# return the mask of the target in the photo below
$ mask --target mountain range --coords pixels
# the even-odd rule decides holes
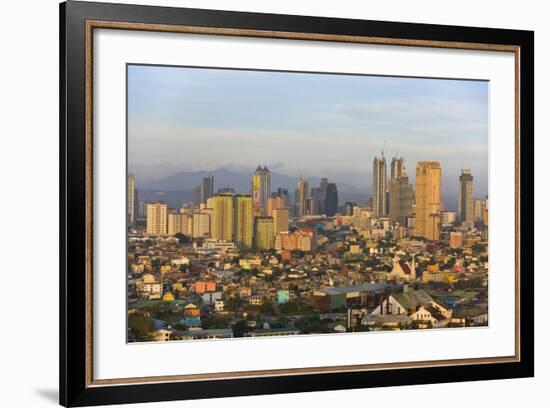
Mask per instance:
[[[210,171],[195,171],[187,172],[183,171],[157,180],[140,183],[138,179],[136,185],[138,192],[139,200],[161,200],[167,202],[169,206],[175,208],[186,202],[192,202],[194,198],[194,188],[201,183],[203,178],[212,175],[214,179],[214,192],[225,187],[233,187],[237,193],[251,193],[252,173],[231,170],[223,168]],[[334,180],[328,180],[337,184],[339,206],[348,201],[355,202],[360,205],[366,202],[371,195],[370,188],[360,189],[354,186]],[[299,177],[290,176],[272,171],[271,176],[272,191],[276,192],[278,187],[287,188],[292,197]],[[456,211],[456,193],[443,191],[442,200],[446,208]],[[319,186],[321,178],[315,177],[307,177],[311,187]]]
[[[137,183],[139,198],[143,200],[152,199],[162,199],[172,206],[176,206],[186,201],[193,201],[193,192],[196,186],[201,183],[203,178],[209,176],[214,176],[214,192],[225,187],[233,187],[237,193],[250,193],[251,187],[252,173],[239,172],[223,168],[210,171],[199,171],[187,172],[183,171],[160,179],[143,183]],[[334,181],[337,185],[340,205],[347,201],[354,201],[358,203],[364,203],[368,198],[367,192],[348,184],[329,179],[329,183]],[[271,171],[271,185],[274,192],[280,187],[285,188],[292,194],[299,178]],[[320,177],[308,177],[310,188],[320,185]]]

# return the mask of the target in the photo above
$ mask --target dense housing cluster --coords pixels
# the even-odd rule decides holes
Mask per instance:
[[[205,177],[195,190],[195,202],[182,204],[181,208],[169,208],[165,202],[148,202],[140,216],[137,205],[134,175],[128,177],[128,341],[153,341],[295,335],[300,334],[479,326],[488,325],[488,199],[473,199],[473,175],[465,168],[458,177],[458,212],[446,210],[441,201],[441,168],[438,161],[425,161],[417,163],[415,187],[410,184],[402,158],[392,158],[389,178],[386,174],[386,158],[374,158],[372,198],[367,203],[339,202],[337,184],[322,178],[319,186],[311,187],[307,179],[299,178],[292,196],[286,188],[272,189],[269,168],[259,166],[252,176],[250,192],[236,192],[228,186],[214,193],[214,177]]]

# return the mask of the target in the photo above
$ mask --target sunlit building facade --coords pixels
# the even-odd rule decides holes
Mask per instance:
[[[233,241],[234,215],[234,195],[230,193],[215,194],[211,199],[212,207],[211,232],[212,238],[229,241]]]
[[[416,216],[414,234],[416,236],[425,238],[431,240],[439,240],[440,234],[441,189],[441,167],[439,161],[421,161],[417,163],[416,174]]]
[[[251,248],[253,244],[253,206],[252,197],[249,195],[237,195],[235,198],[235,231],[234,235],[235,243],[239,244],[243,247],[247,248]]]
[[[154,236],[160,236],[167,235],[167,204],[159,202],[160,203],[153,203],[147,204],[147,208],[146,231],[147,235]]]

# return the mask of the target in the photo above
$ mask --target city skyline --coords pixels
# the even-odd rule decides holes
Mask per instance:
[[[386,331],[480,327],[489,325],[489,203],[487,183],[487,83],[466,81],[138,66],[128,66],[127,254],[127,342],[197,340]]]
[[[390,203],[389,194],[399,194],[400,200],[403,194],[415,196],[416,177],[410,177],[406,170],[404,157],[393,157],[389,163],[382,157],[376,156],[373,161],[374,168],[380,168],[382,182],[378,183],[385,193],[378,195],[381,202],[377,205],[375,182],[370,190],[364,192],[367,198],[363,201],[356,202],[356,204],[362,204],[370,202],[376,215],[386,214],[394,221],[409,211],[400,207],[410,205],[405,203]],[[230,192],[239,195],[250,195],[254,201],[254,208],[260,208],[267,211],[267,201],[270,195],[282,189],[288,194],[287,187],[271,184],[271,172],[267,166],[258,165],[256,169],[250,175],[252,181],[249,188],[239,189],[232,185],[215,185],[215,178],[211,175],[205,176],[195,188],[195,202],[206,202],[207,199],[215,194]],[[455,211],[462,221],[466,221],[461,214],[461,207],[464,201],[463,192],[463,178],[466,173],[469,181],[469,222],[473,221],[473,205],[474,199],[488,199],[489,194],[477,196],[472,193],[477,182],[470,169],[463,168],[445,196],[441,185],[439,194],[441,209]],[[305,183],[307,192],[303,199],[311,197],[319,190],[318,186],[313,185],[307,177],[300,176],[294,186],[294,190],[289,189],[297,195],[301,184]],[[130,178],[128,182],[137,193],[128,190],[128,195],[137,194],[138,189],[134,174],[129,172]],[[346,203],[346,200],[340,200],[336,197],[333,214]],[[329,179],[321,176],[320,180],[321,185]],[[335,186],[346,183],[331,182],[331,185]],[[416,168],[422,163],[434,161],[418,161]],[[440,181],[442,170],[440,166],[439,175]],[[133,217],[129,209],[129,219]],[[204,192],[207,185],[208,193]],[[415,170],[411,174],[418,174]],[[383,210],[377,211],[380,206]],[[266,171],[269,176],[265,178]],[[400,206],[399,210],[394,206]]]
[[[327,177],[337,183],[345,182],[369,193],[372,187],[372,157],[380,154],[385,144],[385,155],[388,159],[396,155],[405,157],[410,183],[415,184],[414,167],[419,160],[439,160],[442,164],[442,192],[448,194],[455,191],[457,175],[462,168],[471,168],[475,178],[474,195],[480,197],[487,196],[488,149],[487,114],[488,84],[484,82],[405,78],[335,75],[141,66],[128,66],[128,102],[129,168],[139,180],[149,181],[182,171],[255,168],[259,162],[276,172],[294,177]],[[192,156],[186,156],[185,151],[193,151]],[[340,149],[328,148],[336,143]]]

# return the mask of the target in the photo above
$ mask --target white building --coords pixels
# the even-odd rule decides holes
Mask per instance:
[[[388,276],[388,279],[393,279],[411,281],[416,279],[416,268],[414,256],[410,262],[401,261],[399,257],[395,256],[393,259],[393,266],[392,270]]]

